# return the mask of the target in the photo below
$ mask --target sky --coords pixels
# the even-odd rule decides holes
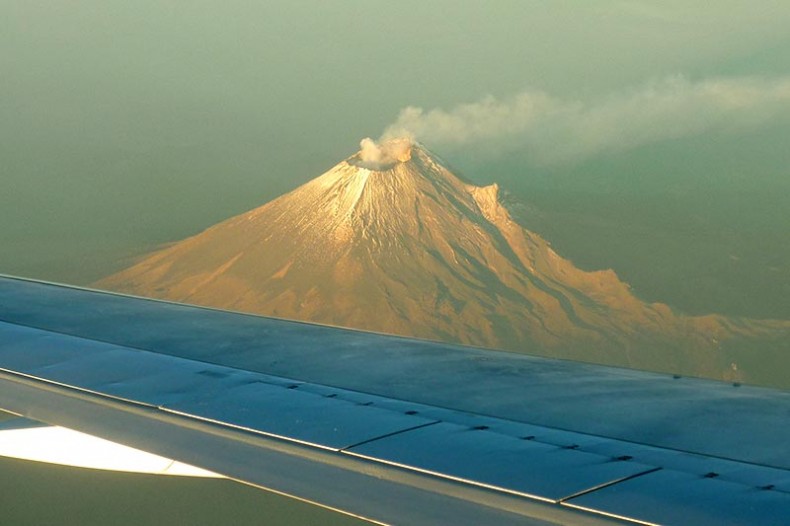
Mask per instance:
[[[513,1],[233,0],[0,0],[0,272],[84,285],[121,268],[157,246],[192,235],[221,220],[257,206],[317,176],[357,150],[361,139],[396,133],[412,134],[467,178],[482,185],[497,181],[522,205],[516,209],[526,226],[547,237],[558,251],[586,269],[614,268],[643,299],[666,302],[681,311],[790,319],[790,147],[790,4],[787,0]],[[169,491],[134,483],[151,497],[137,496],[129,509],[160,509],[163,498],[196,509],[195,524],[207,495],[224,495],[216,485],[188,492],[182,487]],[[111,503],[124,502],[128,489],[97,491],[107,505],[80,506],[84,524],[140,518]],[[33,478],[28,487],[43,487],[67,495],[50,507],[58,513],[86,496],[67,492],[61,472],[40,476],[21,466],[12,483]],[[236,514],[239,524],[257,522],[259,501],[236,507],[227,495],[211,508]],[[42,494],[27,492],[14,496],[22,509],[35,510]],[[282,524],[295,520],[285,512]]]
[[[413,134],[471,180],[484,184],[496,181],[529,206],[531,223],[563,253],[586,268],[614,268],[647,299],[666,301],[690,312],[718,311],[757,316],[790,315],[771,294],[790,273],[790,248],[782,245],[783,224],[790,130],[790,7],[786,1],[653,2],[599,1],[398,2],[356,1],[251,2],[74,0],[61,2],[0,0],[0,153],[3,189],[0,193],[0,272],[84,284],[116,270],[154,247],[194,234],[218,221],[261,204],[317,176],[358,149],[360,140],[395,132]],[[689,272],[719,265],[723,269],[704,292],[682,284]],[[769,252],[745,270],[725,261],[744,261],[757,252]],[[724,290],[735,280],[751,288],[752,300],[742,301],[743,289]],[[727,239],[754,242],[735,254]]]

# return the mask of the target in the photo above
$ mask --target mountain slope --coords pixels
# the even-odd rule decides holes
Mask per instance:
[[[281,317],[581,360],[740,380],[739,353],[759,339],[778,341],[788,336],[787,323],[729,320],[719,316],[685,317],[674,314],[666,305],[641,303],[613,271],[584,272],[555,253],[545,240],[516,223],[502,202],[498,186],[478,187],[461,180],[425,149],[402,139],[379,145],[363,140],[362,150],[319,177],[261,207],[235,217],[151,255],[130,268],[100,281],[97,286],[117,291]]]

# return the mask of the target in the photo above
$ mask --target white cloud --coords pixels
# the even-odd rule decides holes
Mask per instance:
[[[449,110],[408,107],[401,111],[396,121],[385,130],[383,138],[404,136],[433,145],[486,145],[493,149],[512,148],[526,149],[537,162],[558,163],[579,160],[607,152],[626,150],[651,143],[714,131],[737,130],[757,126],[781,116],[790,115],[790,77],[773,78],[749,77],[716,78],[693,82],[679,75],[646,85],[638,89],[617,93],[607,98],[590,101],[560,99],[539,91],[527,91],[502,101],[490,96],[477,102],[460,105]]]

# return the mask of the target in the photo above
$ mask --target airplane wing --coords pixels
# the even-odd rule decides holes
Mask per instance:
[[[790,392],[485,350],[248,315],[0,276],[0,408],[31,419],[72,429],[217,473],[233,479],[379,523],[418,524],[788,524],[790,514]]]

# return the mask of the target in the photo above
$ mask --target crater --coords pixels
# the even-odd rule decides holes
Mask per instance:
[[[360,167],[378,171],[389,170],[399,163],[408,162],[411,158],[411,151],[413,142],[410,138],[404,137],[385,140],[378,143],[370,138],[363,139],[360,143],[360,151],[349,160],[350,164]]]

